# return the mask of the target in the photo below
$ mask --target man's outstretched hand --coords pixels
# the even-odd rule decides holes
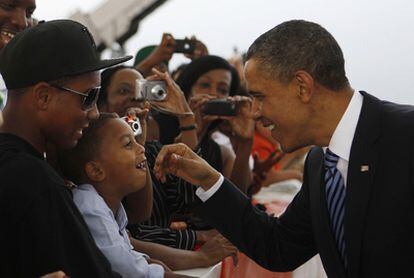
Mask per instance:
[[[212,186],[220,179],[220,173],[212,167],[204,160],[196,154],[187,146],[185,144],[179,143],[180,144],[167,145],[162,148],[157,157],[154,168],[156,176],[159,179],[163,182],[167,179],[164,177],[168,174],[172,174],[179,177],[196,186],[201,186],[204,190],[208,190]]]

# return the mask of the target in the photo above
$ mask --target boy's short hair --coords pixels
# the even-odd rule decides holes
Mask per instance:
[[[85,168],[86,163],[96,158],[99,154],[102,141],[101,130],[109,120],[120,118],[116,113],[100,113],[99,118],[90,122],[89,127],[83,130],[83,136],[80,138],[76,147],[68,150],[60,150],[57,152],[58,162],[63,175],[66,178],[78,185],[84,183],[86,177],[84,168]]]

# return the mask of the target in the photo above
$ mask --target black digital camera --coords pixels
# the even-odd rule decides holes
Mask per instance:
[[[236,116],[237,112],[237,106],[235,102],[227,100],[228,99],[214,99],[216,100],[211,100],[204,104],[202,111],[205,115],[228,116]]]

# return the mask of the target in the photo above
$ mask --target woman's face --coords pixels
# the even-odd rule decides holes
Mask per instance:
[[[115,112],[121,117],[125,115],[128,108],[133,107],[139,107],[143,103],[134,99],[135,95],[136,87],[136,81],[143,78],[141,74],[134,69],[126,68],[117,71],[112,77],[109,85],[107,91],[107,103],[106,112]]]
[[[190,97],[199,94],[207,94],[213,96],[217,98],[223,98],[228,96],[230,91],[231,81],[231,73],[229,70],[221,69],[215,69],[208,72],[200,76],[192,87]]]

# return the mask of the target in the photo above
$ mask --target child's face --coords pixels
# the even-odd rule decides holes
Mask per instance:
[[[100,133],[102,140],[100,148],[100,152],[98,160],[105,173],[105,182],[111,186],[116,187],[116,191],[122,194],[128,194],[137,191],[146,185],[146,179],[147,167],[144,147],[138,144],[135,140],[133,132],[129,125],[124,121],[118,118],[109,120],[103,127]]]

